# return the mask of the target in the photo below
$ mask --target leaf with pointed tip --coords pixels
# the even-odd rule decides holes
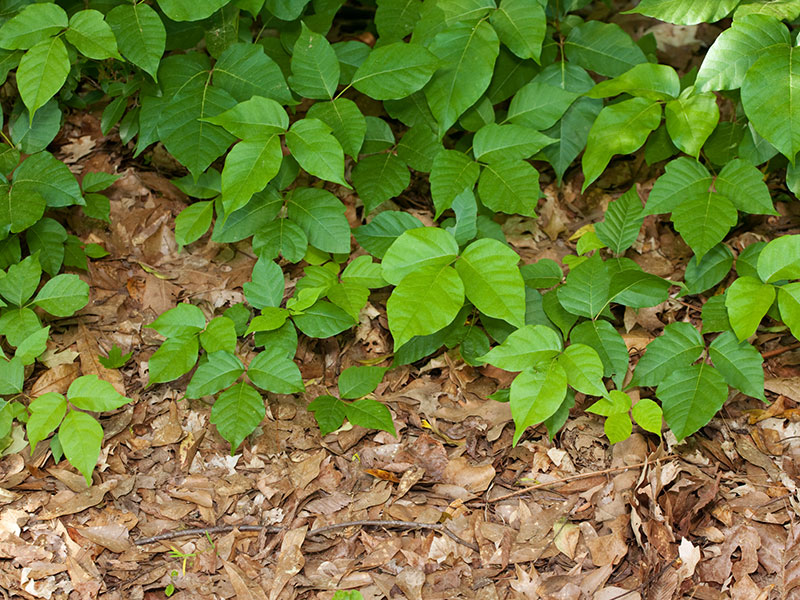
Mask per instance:
[[[473,150],[476,160],[487,162],[506,160],[528,159],[545,147],[557,141],[533,129],[520,125],[509,124],[501,125],[490,123],[477,131],[473,140]]]
[[[645,352],[636,367],[631,385],[646,386],[655,386],[661,383],[670,373],[690,365],[701,356],[705,346],[702,338],[697,330],[691,324],[680,322],[675,322],[665,327],[663,334],[649,343]]]
[[[92,417],[85,413],[73,410],[68,413],[61,424],[58,435],[59,441],[65,455],[69,462],[84,475],[87,485],[91,485],[91,476],[99,458],[101,444],[103,437],[103,430],[100,424]]]
[[[364,398],[351,403],[345,403],[344,408],[345,414],[350,422],[356,425],[370,429],[376,429],[387,431],[396,437],[396,430],[389,409],[381,403],[375,400],[367,398]]]
[[[698,157],[701,149],[715,128],[719,120],[719,110],[714,93],[708,92],[707,93],[688,95],[670,101],[665,105],[666,127],[672,142],[678,149],[691,156]]]
[[[644,53],[628,34],[623,31],[618,25],[599,21],[587,21],[571,30],[564,43],[564,51],[570,62],[605,76],[615,77],[624,73],[636,65],[647,62]]]
[[[294,46],[291,63],[292,74],[289,79],[290,85],[295,92],[303,97],[319,99],[332,99],[338,85],[340,70],[339,64],[336,54],[330,44],[324,36],[309,29],[305,24],[301,22],[301,31]]]
[[[764,393],[764,371],[762,366],[763,360],[762,356],[752,345],[745,341],[740,342],[732,331],[724,332],[709,345],[709,356],[728,384],[747,395],[766,401]]]
[[[586,95],[591,98],[604,98],[618,95],[624,93],[649,99],[665,101],[677,97],[680,92],[680,82],[676,71],[671,66],[651,63],[642,63],[634,66],[617,77],[596,84]]]
[[[330,127],[333,135],[340,143],[344,152],[348,155],[357,160],[367,131],[367,122],[357,105],[351,100],[344,98],[337,98],[329,102],[317,102],[307,111],[307,117],[320,120]]]
[[[368,156],[362,159],[353,169],[351,178],[358,194],[364,204],[366,215],[385,201],[398,196],[407,188],[410,182],[410,173],[404,162],[396,155],[392,153],[385,153]]]
[[[222,393],[215,402],[210,415],[210,422],[216,426],[221,436],[231,444],[231,456],[242,442],[262,421],[266,413],[264,401],[261,395],[250,385],[243,383],[239,383]]]
[[[541,3],[537,0],[501,0],[499,7],[491,16],[490,21],[496,30],[501,42],[507,46],[517,57],[524,59],[533,59],[539,61],[546,30],[546,20],[545,11]]]
[[[510,406],[515,425],[513,443],[515,446],[521,436],[528,427],[536,425],[551,417],[561,406],[567,391],[567,376],[562,366],[556,360],[552,360],[548,365],[542,366],[541,370],[531,368],[524,371],[515,378],[510,387]]]
[[[618,254],[622,253],[635,242],[644,220],[642,203],[635,186],[610,203],[606,211],[604,221],[596,224],[595,231],[599,239],[613,251]]]
[[[391,284],[398,285],[407,275],[424,267],[448,265],[454,261],[458,253],[458,245],[451,234],[440,228],[428,227],[420,227],[405,231],[394,241],[384,255],[382,263],[382,274],[384,279]]]
[[[285,132],[289,125],[289,118],[284,108],[274,100],[260,96],[254,96],[248,100],[241,102],[229,109],[213,117],[207,117],[202,120],[222,127],[240,139],[267,138],[271,135]]]
[[[267,137],[246,139],[237,143],[227,155],[222,173],[222,203],[225,213],[229,214],[245,206],[255,194],[263,190],[279,171],[283,157],[280,140],[278,134],[272,134]]]
[[[156,79],[160,61],[166,46],[166,31],[163,23],[157,12],[146,3],[120,5],[113,8],[106,14],[106,19],[115,35],[120,53],[135,65],[139,67]]]
[[[480,358],[480,360],[507,371],[522,371],[550,360],[557,356],[562,349],[562,341],[558,334],[549,327],[542,325],[527,325],[511,333],[502,343]]]
[[[682,25],[694,25],[701,23],[718,21],[726,16],[739,4],[740,0],[642,0],[635,8],[626,12],[641,14],[670,23]]]
[[[186,389],[186,397],[190,399],[213,395],[233,384],[244,371],[244,366],[236,356],[229,352],[221,350],[208,355],[208,360],[199,366],[192,377]]]
[[[58,33],[62,29],[66,28],[68,23],[67,14],[64,9],[54,3],[32,3],[34,4],[22,5],[22,9],[11,18],[5,21],[0,29],[0,47],[8,50],[23,49],[28,49]],[[13,8],[9,7],[9,11],[13,14],[19,6]]]
[[[258,387],[264,390],[280,394],[289,394],[300,393],[305,389],[300,371],[294,361],[284,356],[279,349],[265,348],[266,349],[255,356],[248,367],[247,374],[249,379]]]
[[[250,100],[254,96],[261,96],[275,100],[282,104],[292,104],[294,101],[283,74],[277,63],[265,53],[262,45],[249,43],[234,43],[222,52],[214,66],[213,73],[213,84],[223,89],[239,102]]]
[[[344,179],[344,155],[341,145],[333,135],[330,127],[318,119],[306,118],[295,122],[285,136],[286,143],[293,156],[305,171],[319,178],[350,187]]]
[[[472,190],[480,175],[480,166],[465,154],[455,150],[444,150],[439,152],[433,162],[430,177],[431,193],[435,208],[437,218],[446,210],[450,208],[455,198],[466,189]]]
[[[800,235],[784,235],[774,239],[761,249],[757,261],[757,273],[763,282],[772,283],[784,279],[800,279]],[[740,256],[736,269],[742,260]]]
[[[735,207],[726,196],[716,192],[707,192],[706,194],[686,200],[673,210],[672,215],[673,224],[684,240],[692,248],[699,260],[711,249],[724,239],[731,227],[737,223],[738,213]]]
[[[535,212],[541,193],[539,186],[539,172],[529,163],[522,160],[503,160],[488,164],[482,170],[478,184],[478,193],[483,205],[493,211],[535,217]]]
[[[22,56],[17,71],[17,86],[21,98],[28,110],[31,120],[37,109],[44,105],[59,91],[66,81],[70,68],[70,63],[67,50],[60,37],[54,37],[42,41],[33,46]]]
[[[611,279],[607,266],[597,253],[570,271],[563,286],[557,288],[558,299],[564,308],[573,314],[590,318],[594,318],[608,305]]]
[[[372,50],[353,76],[352,85],[359,91],[376,100],[393,100],[405,98],[424,87],[431,78],[439,65],[439,59],[425,47],[413,43],[395,42]]]
[[[674,370],[657,387],[656,394],[662,404],[664,415],[668,425],[679,441],[695,432],[708,423],[722,407],[728,396],[728,386],[718,371],[705,363]]]
[[[774,302],[776,291],[774,286],[767,283],[763,283],[754,277],[746,276],[737,278],[726,291],[725,305],[728,310],[728,315],[732,329],[740,341],[745,340],[756,332],[760,322]]]
[[[314,188],[295,188],[288,201],[288,216],[304,230],[310,244],[321,251],[336,253],[347,253],[350,249],[350,231],[349,224],[345,215],[345,207],[338,198],[325,190]]]

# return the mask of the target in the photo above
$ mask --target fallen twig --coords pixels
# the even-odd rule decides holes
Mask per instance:
[[[313,529],[307,533],[307,537],[312,537],[316,535],[339,529],[358,526],[365,527],[378,527],[412,529],[423,529],[437,531],[449,537],[458,543],[477,552],[479,548],[476,544],[467,541],[451,531],[442,523],[420,523],[407,521],[387,520],[359,520],[328,525]],[[206,534],[227,533],[237,529],[241,531],[260,531],[264,530],[268,533],[279,533],[286,530],[282,527],[251,525],[224,525],[205,528],[194,528],[162,533],[151,537],[134,540],[135,545],[142,545],[182,537]]]
[[[786,352],[800,348],[800,342],[792,345],[780,347],[772,350],[761,353],[762,358],[765,359],[771,358],[777,356]]]

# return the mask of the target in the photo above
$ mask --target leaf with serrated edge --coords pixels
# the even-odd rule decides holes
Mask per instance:
[[[764,372],[762,367],[763,359],[758,351],[748,342],[739,342],[733,332],[728,331],[723,333],[714,340],[709,347],[709,355],[715,366],[723,376],[729,385],[750,396],[766,401],[764,393]]]
[[[700,357],[704,349],[704,343],[698,331],[689,323],[677,322],[666,326],[662,335],[650,342],[644,354],[637,364],[631,384],[642,386],[654,386],[659,384],[671,373],[677,370],[688,366]]]

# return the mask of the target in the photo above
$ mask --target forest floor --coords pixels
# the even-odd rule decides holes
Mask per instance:
[[[78,316],[54,323],[52,351],[31,378],[30,397],[49,391],[63,392],[78,374],[98,374],[135,401],[102,421],[106,436],[92,487],[65,461],[55,465],[46,444],[0,457],[0,597],[51,598],[163,599],[168,585],[174,586],[173,598],[330,599],[335,590],[359,590],[365,599],[433,600],[439,598],[598,600],[656,598],[738,599],[800,598],[800,352],[786,332],[764,332],[754,342],[765,358],[769,405],[734,394],[718,417],[683,444],[641,432],[612,447],[605,438],[601,419],[583,412],[587,403],[581,394],[568,424],[550,442],[543,428],[529,430],[515,448],[509,406],[486,398],[511,377],[492,367],[472,368],[450,353],[389,371],[374,395],[391,409],[398,435],[349,426],[324,437],[305,407],[310,400],[333,389],[340,370],[364,362],[388,365],[392,346],[386,323],[385,296],[375,292],[356,330],[328,340],[301,339],[297,360],[308,390],[304,396],[268,396],[267,418],[235,455],[209,422],[210,404],[183,399],[187,378],[147,388],[147,360],[161,340],[146,325],[181,300],[196,304],[210,317],[239,301],[255,260],[248,243],[220,246],[206,237],[179,252],[174,241],[174,218],[190,201],[172,185],[169,158],[156,151],[150,164],[134,164],[116,136],[102,136],[97,115],[75,114],[52,147],[78,174],[100,170],[123,175],[111,189],[111,225],[71,215],[68,226],[85,242],[101,243],[110,254],[89,265],[90,303]],[[545,178],[539,221],[511,216],[502,225],[509,241],[527,262],[574,253],[573,232],[601,218],[606,205],[634,182],[644,197],[659,171],[638,160],[619,161],[585,196],[579,193],[581,177],[575,168],[560,188]],[[630,256],[648,272],[679,281],[691,253],[664,219],[649,216]],[[699,324],[700,305],[673,298],[659,306],[622,315],[628,349],[634,360],[666,324],[680,320]],[[799,203],[786,197],[775,205],[782,216],[747,219],[726,240],[735,249],[798,229]],[[433,216],[425,187],[412,185],[401,199],[403,207],[428,224]],[[105,369],[98,361],[115,344],[134,356],[121,370]],[[347,207],[352,227],[360,224],[354,196],[332,186]],[[146,537],[211,526],[219,529],[140,544]],[[394,520],[394,526],[352,525],[316,532],[320,527],[366,520]],[[289,264],[286,269],[288,294],[302,270]]]

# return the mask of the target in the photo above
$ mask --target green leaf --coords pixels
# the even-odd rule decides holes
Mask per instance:
[[[564,399],[556,412],[545,420],[544,424],[548,432],[548,437],[552,443],[555,436],[562,428],[566,423],[569,417],[569,412],[575,405],[575,395],[573,391],[568,388]]]
[[[294,104],[293,99],[280,68],[277,63],[265,54],[262,46],[258,44],[246,43],[234,43],[222,53],[214,66],[213,73],[214,85],[219,87],[226,91],[239,102],[244,102],[255,96],[261,96],[275,100],[282,104]]]
[[[417,267],[400,281],[387,302],[387,312],[389,328],[394,340],[394,348],[399,348],[413,337],[429,335],[445,327],[453,321],[464,303],[464,285],[455,269],[444,264],[429,264],[425,266]],[[384,270],[384,278],[389,279]]]
[[[789,33],[785,25],[773,17],[764,15],[748,15],[735,18],[732,24],[719,35],[706,53],[695,80],[695,86],[701,91],[736,89],[740,87],[748,70],[764,51],[772,47],[791,43]]]
[[[730,386],[735,388],[747,395],[766,401],[764,393],[764,372],[762,367],[763,359],[759,352],[750,344],[745,341],[740,343],[732,331],[726,331],[716,338],[709,347],[709,354],[714,364]]]
[[[199,348],[197,335],[190,337],[171,337],[166,340],[151,357],[149,361],[149,380],[148,385],[172,381],[189,372],[194,366],[197,361]]]
[[[672,212],[687,199],[703,199],[708,193],[713,180],[707,169],[696,161],[686,157],[680,157],[667,164],[665,170],[665,174],[657,179],[649,196],[645,208],[645,215],[649,215]]]
[[[437,138],[436,132],[423,123],[410,128],[403,136],[396,149],[399,157],[406,162],[408,166],[417,171],[424,172],[431,172],[434,161],[443,149]]]
[[[89,172],[84,175],[81,184],[81,186],[84,192],[98,192],[108,188],[122,176],[116,175],[100,171],[96,172]]]
[[[728,310],[728,316],[733,330],[741,342],[755,333],[761,320],[767,313],[775,299],[776,292],[774,286],[764,283],[752,277],[747,276],[737,278],[726,291],[725,305]]]
[[[110,26],[116,38],[119,50],[124,57],[156,79],[159,63],[166,47],[166,31],[160,17],[149,5],[142,3],[130,5],[122,5],[112,8],[106,15],[106,20]]]
[[[222,202],[225,213],[229,214],[245,206],[255,194],[263,190],[269,182],[278,174],[283,157],[280,139],[276,133],[264,138],[246,139],[237,143],[227,155],[222,173]]]
[[[227,216],[224,225],[219,218],[215,224],[211,240],[220,243],[227,243],[236,242],[253,235],[275,219],[283,205],[283,198],[274,187],[269,186],[262,192],[256,193],[251,199],[246,206]],[[222,212],[221,203],[216,203],[218,214]]]
[[[752,2],[749,0],[740,4],[736,9],[734,13],[735,20],[739,20],[743,17],[753,14],[760,14],[772,16],[791,21],[797,18],[800,13],[800,4],[795,0],[774,0],[770,2]]]
[[[558,300],[565,309],[574,314],[594,319],[607,305],[610,298],[609,291],[611,280],[607,265],[603,262],[599,255],[595,254],[591,257],[570,271],[565,284],[558,288]]]
[[[205,19],[227,4],[231,0],[158,0],[158,5],[167,17],[174,21],[182,22],[189,21],[197,21]]]
[[[635,242],[644,220],[642,203],[635,186],[610,203],[606,211],[604,221],[596,224],[595,229],[598,238],[616,254],[621,254]]]
[[[4,335],[9,344],[15,347],[21,345],[29,336],[34,334],[41,329],[41,325],[37,316],[31,309],[27,308],[18,309],[5,310],[0,318],[0,334]]]
[[[610,301],[634,308],[641,308],[655,306],[667,300],[671,282],[653,274],[636,269],[626,269],[615,273],[612,277],[609,289]]]
[[[215,87],[205,86],[199,90],[190,90],[173,98],[163,109],[158,129],[158,133],[167,150],[196,177],[208,168],[214,160],[221,156],[236,138],[220,127],[203,121],[218,114],[235,105],[235,100],[223,90]]]
[[[493,28],[486,21],[481,21],[476,25],[461,22],[455,24],[436,36],[429,49],[441,60],[441,67],[424,90],[432,113],[439,125],[438,132],[440,139],[463,113],[479,99],[490,83],[495,60],[499,51],[499,41]]]
[[[0,29],[0,47],[11,50],[30,48],[54,35],[68,26],[67,13],[59,6],[53,3],[34,3],[23,7],[21,11],[12,18],[6,21]],[[15,11],[16,7],[9,9]]]
[[[280,394],[289,394],[300,393],[305,389],[300,371],[294,361],[284,355],[280,349],[267,348],[255,356],[248,367],[247,375],[254,385],[264,390]]]
[[[327,338],[338,334],[357,324],[356,320],[341,308],[327,301],[319,300],[300,314],[293,316],[294,323],[301,332],[310,337],[319,338]]]
[[[560,283],[563,278],[563,273],[558,263],[551,259],[543,258],[534,263],[523,265],[520,269],[522,275],[526,286],[538,289],[544,289],[552,287]]]
[[[46,351],[47,347],[46,343],[49,337],[50,326],[44,327],[33,333],[20,343],[15,352],[15,357],[19,360],[26,366],[34,363],[37,357]]]
[[[656,391],[657,396],[661,401],[665,419],[670,428],[679,441],[698,430],[709,422],[722,407],[728,395],[728,386],[718,371],[704,363],[682,368],[671,372],[659,385]]]
[[[607,393],[602,381],[604,370],[603,364],[597,352],[591,347],[586,345],[573,343],[565,349],[563,353],[557,357],[557,361],[566,373],[568,384],[576,390],[588,395],[601,396]]]
[[[240,383],[220,394],[213,406],[210,417],[210,422],[216,425],[221,436],[231,444],[231,454],[233,455],[242,442],[261,422],[266,414],[264,399],[251,385]]]
[[[458,253],[458,245],[451,234],[442,229],[433,227],[421,227],[403,232],[394,242],[386,252],[382,262],[382,274],[384,279],[391,284],[397,285],[409,274],[425,267],[440,267],[448,265],[454,261]]]
[[[22,361],[14,357],[10,361],[0,357],[0,393],[7,395],[17,394],[22,393],[23,385],[25,377],[25,367]]]
[[[23,261],[10,266],[5,276],[0,276],[0,295],[11,303],[17,306],[23,306],[36,290],[40,280],[42,271],[38,259],[38,255],[27,256]]]
[[[578,320],[578,316],[571,313],[564,309],[558,298],[557,288],[548,292],[542,296],[542,310],[549,322],[540,323],[544,325],[554,324],[561,332],[565,339],[568,336],[571,329]]]
[[[67,406],[65,398],[61,394],[50,392],[41,395],[30,403],[29,408],[31,415],[26,425],[27,434],[32,454],[37,444],[48,437],[59,425],[66,414]]]
[[[355,425],[370,429],[377,429],[389,432],[396,437],[396,430],[389,409],[381,403],[375,400],[367,398],[363,398],[354,402],[344,404],[344,408],[345,414],[348,420]]]
[[[659,103],[642,98],[632,98],[603,108],[591,128],[582,162],[585,179],[583,190],[600,176],[614,154],[628,154],[636,151],[644,144],[649,134],[658,127],[661,121],[661,108]]]
[[[670,23],[682,25],[695,25],[699,23],[709,23],[717,21],[725,17],[739,4],[741,0],[642,0],[637,7],[626,12],[641,14]]]
[[[725,305],[725,295],[711,297],[703,306],[701,316],[703,333],[723,332],[731,329],[726,306]]]
[[[535,216],[535,212],[541,193],[539,186],[539,173],[530,163],[520,160],[504,160],[486,165],[482,170],[478,184],[478,192],[482,203],[492,211],[529,216]]]
[[[364,367],[350,367],[342,371],[339,376],[338,385],[341,398],[346,399],[354,399],[363,397],[373,392],[380,383],[384,375],[388,368],[384,367],[368,366]]]
[[[103,430],[100,424],[88,414],[77,411],[70,411],[63,420],[59,429],[58,438],[64,454],[70,463],[84,475],[87,485],[91,485],[91,476],[99,457],[103,434]]]
[[[491,14],[490,22],[497,32],[501,42],[509,48],[518,58],[539,60],[546,29],[546,20],[544,8],[538,0],[501,0],[499,8]]]
[[[72,44],[86,57],[97,60],[112,58],[122,59],[118,51],[116,38],[110,26],[104,19],[102,13],[96,10],[90,9],[76,12],[69,20],[69,27],[65,34],[67,40]]]
[[[421,221],[408,213],[397,211],[386,211],[376,215],[370,222],[355,229],[353,235],[360,246],[375,257],[381,259],[396,239],[407,230],[419,228],[423,226]]]
[[[341,275],[341,281],[348,283],[353,283],[358,284],[370,289],[384,287],[388,284],[383,278],[381,264],[373,263],[371,257],[367,255],[362,255],[353,259],[346,267]]]
[[[17,70],[17,84],[20,96],[32,118],[37,109],[45,105],[61,88],[64,84],[70,69],[70,63],[67,50],[61,38],[55,37],[40,41],[24,54]]]
[[[357,160],[366,134],[367,126],[366,120],[356,104],[351,100],[344,98],[337,98],[330,102],[317,102],[309,109],[306,116],[310,118],[318,119],[331,128],[333,136],[338,140],[346,154]]]
[[[741,98],[745,113],[758,133],[767,140],[792,162],[800,147],[800,58],[800,54],[796,54],[794,46],[780,45],[763,50],[760,57],[748,70],[741,87]]]
[[[259,258],[253,268],[250,282],[243,284],[243,289],[247,302],[255,308],[260,309],[267,307],[278,307],[281,303],[284,295],[285,283],[283,273],[280,267],[273,261]]]
[[[757,273],[763,282],[772,283],[784,279],[800,279],[800,235],[783,235],[772,240],[761,250],[757,260]],[[737,267],[742,260],[741,256],[737,263]]]
[[[277,307],[265,307],[261,310],[261,314],[253,318],[249,325],[243,333],[245,336],[255,332],[270,331],[278,329],[285,323],[289,315],[288,310]]]
[[[305,256],[308,246],[308,240],[304,231],[299,226],[289,219],[284,218],[275,220],[259,230],[253,237],[252,244],[253,251],[260,257],[269,260],[276,258],[279,254],[292,263],[299,262]]]
[[[648,432],[656,433],[660,438],[661,434],[663,414],[661,407],[651,399],[645,398],[640,400],[633,406],[632,411],[633,417],[638,425]]]
[[[70,316],[85,306],[89,299],[89,286],[76,275],[72,274],[60,274],[48,281],[41,289],[34,299],[35,304],[54,316],[63,317]]]
[[[44,150],[53,140],[60,131],[62,115],[57,98],[53,98],[44,105],[38,109],[32,120],[28,109],[20,102],[16,102],[10,117],[9,126],[12,140],[17,148],[5,147],[2,156],[2,174],[9,174],[19,162],[20,150],[27,154],[33,154]]]
[[[516,445],[525,429],[538,424],[555,414],[561,405],[565,397],[567,389],[567,376],[562,366],[554,360],[540,370],[528,369],[519,374],[512,383],[510,389],[510,406],[515,425],[513,444]]]
[[[623,441],[629,438],[632,433],[632,423],[630,417],[627,413],[616,413],[607,417],[604,426],[604,431],[607,437],[612,444]]]
[[[455,267],[463,282],[466,295],[479,311],[488,316],[504,320],[518,328],[524,326],[525,308],[525,295],[524,282],[517,266],[519,255],[506,245],[494,239],[485,238],[474,242],[467,247],[455,263]]]
[[[201,309],[194,305],[187,303],[180,303],[173,308],[163,313],[154,321],[145,327],[153,329],[163,336],[168,338],[175,337],[188,337],[198,333],[206,327],[206,319]]]
[[[410,34],[419,18],[422,4],[421,0],[378,0],[374,21],[379,35],[382,40],[399,40]]]
[[[552,65],[546,68],[530,82],[517,91],[509,105],[508,119],[514,123],[526,126],[540,131],[554,125],[565,113],[578,96],[592,87],[594,83],[584,69],[570,63],[560,63],[563,67],[563,76],[559,76],[552,68],[560,65]]]
[[[25,159],[14,173],[11,194],[12,202],[27,201],[35,201],[32,196],[39,195],[46,200],[47,206],[55,208],[84,203],[78,183],[74,176],[66,165],[47,152],[43,151],[32,155]]]
[[[372,50],[364,62],[353,75],[352,84],[357,90],[376,100],[392,100],[404,98],[423,88],[431,78],[439,65],[439,59],[425,47],[413,43],[395,42]]]
[[[480,172],[480,166],[465,154],[455,150],[443,150],[438,153],[433,161],[430,176],[431,194],[436,210],[436,219],[446,210],[450,208],[455,198],[465,190],[473,188],[478,179]]]
[[[738,219],[738,213],[735,207],[726,196],[715,192],[708,192],[702,196],[686,200],[673,210],[672,215],[673,224],[682,237],[700,259],[712,248],[724,239],[731,227],[735,225]]]
[[[39,253],[39,262],[45,272],[53,276],[61,270],[64,256],[64,244],[67,239],[67,232],[61,224],[51,218],[43,218],[26,231],[25,237],[29,252],[33,254]]]
[[[632,400],[626,393],[616,390],[612,390],[607,393],[606,397],[602,398],[585,410],[590,413],[608,417],[613,415],[622,413],[627,414],[631,408]]]
[[[602,101],[588,98],[578,98],[568,109],[561,119],[552,128],[545,131],[548,136],[558,138],[557,142],[543,149],[543,154],[553,167],[556,173],[559,183],[567,169],[578,155],[585,147],[591,127],[602,108]]]
[[[540,150],[556,141],[541,133],[525,126],[512,124],[504,125],[490,123],[477,131],[473,140],[473,152],[476,159],[490,163],[494,161],[528,159]]]
[[[403,160],[393,153],[385,153],[366,157],[357,163],[352,172],[352,180],[358,194],[364,204],[366,215],[385,201],[398,196],[407,188],[410,182],[410,174]]]
[[[769,190],[764,180],[764,176],[755,166],[741,159],[736,159],[726,164],[719,174],[715,182],[716,190],[729,198],[739,211],[756,214],[766,214],[777,215]]]
[[[687,286],[687,293],[692,295],[701,293],[716,285],[729,273],[733,263],[733,254],[725,244],[718,244],[712,248],[700,259],[696,256],[692,257],[686,267],[684,278]]]
[[[635,66],[615,78],[597,83],[586,95],[591,98],[604,98],[618,95],[624,93],[652,100],[669,100],[677,97],[680,92],[680,83],[677,72],[671,66],[651,63],[642,63]]]
[[[295,122],[287,133],[285,139],[290,151],[301,167],[311,175],[349,187],[344,178],[344,156],[342,148],[337,139],[331,135],[332,130],[324,123],[317,119],[306,118]]]
[[[214,318],[209,322],[204,331],[200,333],[199,340],[202,347],[207,353],[211,353],[223,350],[230,352],[234,352],[236,348],[236,335],[235,326],[232,320],[223,316],[219,316]]]
[[[361,149],[361,154],[371,154],[384,151],[388,149],[395,144],[395,136],[390,126],[384,119],[368,115],[365,119],[367,126],[363,145]]]
[[[361,310],[366,306],[370,293],[368,288],[358,283],[345,282],[334,283],[327,292],[328,299],[335,305],[341,308],[354,319],[358,321]]]
[[[198,367],[187,386],[186,393],[186,398],[198,398],[215,394],[233,384],[244,371],[244,366],[238,358],[229,352],[221,350],[209,354],[208,359]]]
[[[569,61],[584,68],[609,77],[615,77],[621,75],[639,63],[647,62],[644,53],[628,34],[623,31],[618,25],[599,21],[588,21],[571,30],[564,43],[564,51]]]
[[[118,369],[125,365],[130,360],[133,355],[133,351],[132,350],[123,355],[120,347],[114,344],[109,352],[107,357],[99,356],[97,358],[101,365],[109,369]]]
[[[203,118],[204,121],[223,127],[238,138],[247,140],[257,138],[261,139],[268,138],[273,134],[284,133],[289,126],[288,116],[284,108],[274,100],[260,96],[254,96],[248,100],[241,102],[229,109],[215,116]]]
[[[345,207],[338,198],[325,190],[314,188],[296,188],[288,199],[288,216],[304,230],[310,244],[322,251],[334,253],[348,253],[350,249],[350,231],[349,224],[345,216]]]
[[[291,63],[292,74],[289,78],[289,82],[293,90],[302,97],[321,99],[332,99],[338,85],[340,71],[339,62],[333,49],[325,37],[308,29],[305,24],[301,22],[302,30],[294,46]]]
[[[526,325],[512,333],[498,346],[494,348],[487,354],[481,357],[480,360],[507,371],[521,371],[545,362],[557,356],[562,351],[562,343],[559,335],[550,328],[543,325]]]
[[[700,357],[705,347],[703,340],[698,331],[690,323],[676,322],[666,326],[662,335],[650,342],[644,354],[636,366],[631,384],[641,386],[656,386],[661,384],[670,374],[689,366]]]
[[[102,412],[114,410],[130,402],[130,399],[117,392],[111,383],[99,379],[97,375],[85,375],[73,380],[67,392],[67,398],[69,402],[78,408],[94,412]]]
[[[678,149],[691,156],[698,157],[701,149],[719,121],[719,110],[714,93],[708,92],[700,94],[686,95],[682,94],[680,98],[667,102],[665,107],[666,127],[672,141]]]
[[[208,201],[204,202],[197,202],[184,209],[176,218],[175,223],[175,239],[179,246],[183,246],[191,243],[197,240],[205,234],[210,227],[213,214],[213,202]]]
[[[317,396],[307,407],[307,410],[313,413],[323,436],[335,431],[343,425],[345,417],[345,403],[335,397],[328,395]]]
[[[791,331],[795,338],[800,339],[800,283],[790,283],[778,288],[778,304],[781,318]]]

